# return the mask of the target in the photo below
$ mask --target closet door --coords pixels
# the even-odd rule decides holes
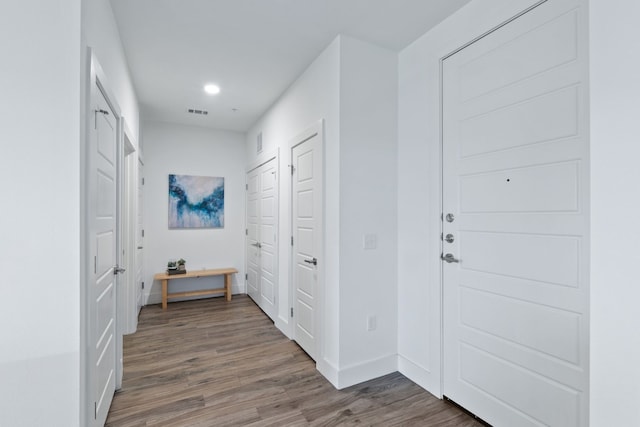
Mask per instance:
[[[247,192],[246,213],[246,246],[247,272],[246,281],[247,293],[255,302],[259,304],[259,297],[260,293],[259,288],[260,264],[259,255],[259,209],[260,177],[259,168],[249,172],[247,176],[247,184],[246,188]]]
[[[278,209],[278,184],[276,166],[277,160],[274,158],[264,164],[250,171],[247,176],[247,225],[246,229],[247,265],[247,293],[266,314],[273,319],[276,315],[278,250],[277,239]]]

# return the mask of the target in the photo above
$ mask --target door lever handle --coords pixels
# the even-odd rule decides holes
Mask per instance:
[[[113,267],[113,271],[114,275],[116,275],[124,273],[126,270],[126,269],[121,267],[117,265]]]
[[[317,260],[315,257],[311,260],[309,260],[305,259],[304,262],[307,263],[315,265],[317,265]]]
[[[445,254],[441,254],[441,259],[447,262],[448,263],[459,263],[460,261],[460,260],[455,258],[453,254],[449,253]]]
[[[261,248],[261,244],[259,243],[253,243],[252,246],[259,248]]]

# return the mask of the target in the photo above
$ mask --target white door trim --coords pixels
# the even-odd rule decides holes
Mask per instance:
[[[118,254],[122,259],[121,264],[126,270],[122,287],[121,297],[118,302],[121,330],[121,334],[130,334],[135,332],[137,327],[137,298],[135,261],[136,249],[137,189],[137,172],[138,160],[135,146],[136,139],[123,118],[123,131],[122,138],[124,148],[122,174],[122,209],[121,213],[123,225],[122,229],[123,237],[122,251]]]

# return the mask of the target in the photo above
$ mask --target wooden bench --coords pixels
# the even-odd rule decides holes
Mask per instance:
[[[158,273],[153,278],[162,282],[162,309],[166,310],[168,299],[184,297],[209,295],[216,294],[225,294],[227,301],[231,301],[232,296],[231,289],[231,275],[239,272],[234,268],[224,268],[220,269],[215,269],[191,271],[183,274],[170,275],[166,273]],[[168,284],[169,280],[189,278],[195,278],[213,276],[219,276],[224,274],[224,288],[181,292],[168,293]]]

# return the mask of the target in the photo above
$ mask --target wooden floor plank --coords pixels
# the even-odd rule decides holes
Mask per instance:
[[[116,394],[106,423],[107,427],[140,427],[283,426],[389,426],[482,427],[481,423],[451,404],[437,399],[400,374],[396,373],[342,390],[336,390],[315,368],[315,364],[296,344],[285,337],[247,296],[236,296],[230,303],[221,298],[172,303],[165,312],[158,306],[145,306],[140,315],[138,331],[124,339],[124,370],[123,387]]]

